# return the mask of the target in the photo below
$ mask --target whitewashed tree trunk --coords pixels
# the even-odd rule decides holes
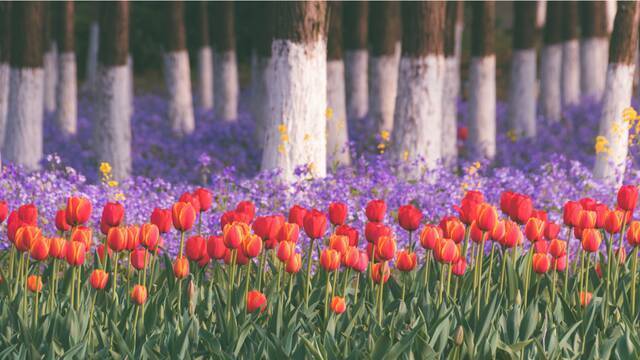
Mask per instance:
[[[58,70],[59,78],[57,84],[56,95],[57,99],[56,116],[59,127],[65,135],[75,135],[77,131],[77,97],[76,62],[75,53],[71,52],[59,53],[58,60]]]
[[[9,97],[9,88],[10,68],[8,63],[0,63],[0,150],[2,150],[4,142],[7,122],[7,117]]]
[[[213,86],[213,58],[211,46],[203,46],[198,51],[198,79],[200,106],[206,110],[212,110],[214,105]]]
[[[536,82],[536,53],[535,49],[516,49],[512,55],[509,95],[508,119],[511,125],[510,127],[518,136],[531,137],[535,137],[536,133],[536,106],[535,102]]]
[[[195,128],[195,122],[193,110],[188,52],[185,50],[166,52],[164,55],[164,60],[165,80],[169,96],[168,99],[168,117],[173,133],[179,136],[191,134]]]
[[[542,50],[541,67],[541,84],[540,103],[542,112],[547,120],[553,122],[558,121],[561,117],[561,92],[560,87],[562,63],[562,44],[556,42],[556,44],[544,46]]]
[[[130,176],[132,167],[131,146],[131,138],[128,89],[129,83],[129,71],[126,64],[119,66],[99,66],[96,75],[96,101],[95,138],[99,160],[111,163],[113,176],[117,180],[125,179]]]
[[[495,55],[481,57],[475,57],[471,59],[469,92],[470,96],[469,103],[469,112],[471,120],[469,123],[469,134],[470,146],[476,157],[481,157],[491,159],[495,158],[496,150],[496,93],[495,70],[496,62]]]
[[[547,4],[547,0],[538,0],[537,3],[536,25],[537,28],[542,28],[545,26],[546,20]]]
[[[347,114],[348,118],[358,119],[362,118],[367,114],[368,102],[367,76],[368,68],[368,51],[365,49],[346,50],[344,61],[346,67],[345,76],[346,74]]]
[[[23,166],[30,171],[39,169],[43,153],[43,112],[41,107],[36,104],[43,104],[44,90],[44,68],[15,68],[10,68],[10,74],[8,119],[3,153],[6,160],[15,164]]]
[[[237,118],[237,112],[239,88],[236,55],[235,50],[231,51],[226,51],[222,53],[214,52],[214,89],[214,101],[216,113],[218,117],[226,121],[235,121]]]
[[[128,85],[127,87],[128,91],[127,96],[129,107],[128,117],[130,118],[133,114],[134,108],[135,93],[134,88],[134,62],[131,54],[129,53],[127,56],[127,61],[128,77],[127,81]]]
[[[327,153],[329,165],[349,165],[350,161],[348,138],[347,113],[346,114],[345,73],[344,64],[342,60],[332,60],[327,63],[327,103],[329,110],[327,116]]]
[[[445,165],[448,167],[455,165],[458,153],[457,148],[457,120],[458,122],[457,105],[458,98],[460,91],[460,58],[454,57],[445,57],[445,69],[443,85],[442,130],[442,157]]]
[[[617,10],[617,0],[606,0],[606,7],[607,33],[611,34],[612,30],[613,30],[614,22]]]
[[[378,125],[378,132],[386,131],[390,133],[393,129],[393,121],[396,98],[398,79],[399,58],[400,50],[400,43],[398,43],[396,53],[392,55],[378,56],[371,56],[369,63],[369,114],[374,119],[374,123]]]
[[[564,106],[577,104],[580,100],[580,45],[577,39],[563,42],[562,49],[561,91],[562,105]]]
[[[282,180],[289,181],[294,180],[294,171],[298,166],[307,165],[314,176],[322,177],[326,176],[326,113],[327,103],[326,92],[327,78],[326,41],[322,40],[309,43],[297,43],[290,40],[277,39],[272,42],[272,60],[270,73],[275,74],[271,81],[269,98],[272,111],[267,128],[262,163],[262,170],[280,169]]]
[[[433,170],[441,159],[442,119],[442,101],[444,74],[444,59],[443,55],[430,54],[423,58],[401,58],[398,80],[398,94],[396,100],[393,140],[395,148],[395,154],[397,159],[411,162],[416,160],[424,161],[423,166],[410,167],[412,174],[404,174],[411,178],[418,178],[424,170]]]
[[[254,53],[252,56],[252,68],[251,72],[252,76],[251,87],[251,105],[252,111],[255,121],[255,134],[256,140],[261,148],[264,146],[265,138],[266,125],[270,116],[268,85],[271,80],[269,73],[271,69],[271,59],[266,57],[258,56]]]
[[[608,42],[606,38],[596,38],[582,39],[580,48],[581,58],[581,90],[583,96],[589,96],[599,100],[602,96],[604,89],[607,73],[608,51]]]
[[[93,21],[90,26],[89,37],[89,43],[87,56],[86,71],[86,80],[85,78],[86,86],[89,90],[93,92],[96,76],[98,60],[99,40],[99,25],[97,21]]]
[[[44,91],[44,108],[45,112],[50,113],[54,112],[56,109],[56,85],[58,74],[58,67],[57,62],[58,54],[56,42],[51,42],[51,46],[44,55],[45,86]]]

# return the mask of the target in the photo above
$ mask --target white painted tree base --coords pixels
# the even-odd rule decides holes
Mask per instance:
[[[541,28],[543,28],[546,22],[546,20],[547,0],[539,0],[538,2],[537,0],[536,17],[536,27],[540,29]]]
[[[211,47],[206,46],[200,48],[198,52],[198,85],[199,91],[200,107],[206,110],[212,110],[214,105],[213,86],[213,56]]]
[[[128,83],[127,90],[128,88],[127,98],[128,96],[129,111],[128,116],[130,119],[133,115],[134,107],[135,94],[134,89],[134,64],[133,59],[131,54],[129,52],[127,58],[128,80],[127,78]]]
[[[580,45],[578,39],[572,39],[574,40],[564,42],[562,46],[562,65],[561,92],[562,106],[574,105],[580,102]]]
[[[4,159],[15,164],[20,165],[31,171],[39,169],[43,153],[43,111],[39,104],[43,104],[44,90],[44,68],[10,68],[9,102],[5,140],[3,151]]]
[[[237,118],[237,113],[239,89],[236,56],[235,51],[229,51],[222,53],[214,52],[214,101],[216,113],[218,117],[226,121],[235,121]]]
[[[628,147],[629,130],[628,125],[623,119],[623,110],[630,106],[631,102],[634,69],[635,65],[619,64],[609,64],[600,120],[598,133],[607,140],[607,151],[599,152],[596,156],[596,161],[594,167],[594,176],[612,185],[617,186],[621,185],[625,170]]]
[[[57,92],[56,90],[57,102],[56,119],[59,127],[64,135],[75,135],[77,131],[77,97],[76,62],[75,53],[71,52],[60,53],[58,59],[58,68],[59,80],[57,84]]]
[[[9,97],[9,88],[10,68],[8,63],[0,63],[0,153],[3,147],[5,136],[7,121],[7,116]],[[1,167],[1,161],[0,164]]]
[[[496,152],[496,87],[495,72],[496,62],[495,55],[483,57],[475,57],[471,59],[470,73],[469,100],[469,144],[474,158],[479,158],[494,159]]]
[[[368,50],[364,49],[350,50],[346,51],[344,60],[345,66],[345,78],[347,101],[347,116],[351,119],[360,119],[367,115],[368,109],[368,91],[367,87],[368,83],[367,77],[368,69]]]
[[[460,66],[459,57],[453,56],[445,58],[445,71],[443,84],[442,107],[442,130],[441,151],[443,160],[443,164],[447,167],[452,167],[456,165],[458,155],[457,142],[457,122],[458,118],[457,109],[457,102],[460,91]]]
[[[117,180],[121,180],[130,176],[132,167],[131,146],[131,133],[128,90],[129,82],[129,71],[126,65],[112,67],[98,66],[96,81],[96,117],[94,125],[94,140],[96,147],[96,155],[99,162],[108,162],[112,167],[113,176]]]
[[[617,10],[617,0],[606,0],[606,6],[607,30],[608,34],[611,34],[613,30],[614,22]]]
[[[516,49],[512,55],[509,94],[508,117],[509,127],[517,136],[532,137],[536,137],[536,105],[535,101],[536,83],[536,49]]]
[[[562,44],[555,44],[543,47],[542,51],[541,66],[541,77],[540,104],[541,110],[547,121],[552,122],[560,121],[561,115],[561,88],[562,48]]]
[[[440,55],[429,55],[423,58],[401,58],[398,79],[398,91],[395,110],[393,139],[392,143],[394,156],[397,160],[411,162],[418,160],[424,166],[415,166],[410,168],[410,173],[402,174],[411,179],[418,179],[424,171],[436,168],[441,158],[442,120],[442,101],[444,74],[444,57]]]
[[[52,43],[50,48],[44,55],[43,61],[44,61],[45,80],[44,97],[44,108],[45,112],[50,113],[55,112],[56,108],[56,84],[58,75],[57,70],[58,70],[57,61],[58,53],[56,44]]]
[[[346,108],[345,79],[345,68],[343,60],[333,60],[327,62],[327,100],[328,104],[327,117],[327,162],[329,166],[338,165],[350,165],[350,158],[348,142],[348,132]]]
[[[270,118],[269,96],[268,87],[272,78],[269,72],[271,69],[271,58],[259,56],[252,54],[251,87],[251,109],[255,123],[254,134],[255,139],[259,147],[263,149],[265,142],[265,137],[266,127]]]
[[[89,42],[87,58],[86,69],[85,82],[85,86],[90,92],[94,90],[95,85],[98,62],[99,38],[99,23],[95,21],[90,24],[89,38]]]
[[[607,74],[608,52],[608,42],[606,38],[590,38],[581,40],[580,54],[581,60],[581,73],[580,77],[581,81],[581,90],[582,96],[588,96],[600,100],[603,93]]]
[[[379,132],[386,131],[391,132],[393,129],[393,120],[396,98],[398,75],[398,64],[399,58],[395,55],[385,56],[371,57],[369,67],[369,113],[377,127]]]
[[[165,81],[168,93],[168,117],[173,133],[179,136],[191,134],[195,128],[195,123],[192,100],[189,61],[187,50],[169,52],[164,54],[164,69]]]
[[[277,74],[269,83],[269,93],[271,113],[267,127],[262,163],[262,170],[280,169],[280,175],[283,180],[290,181],[294,179],[294,169],[304,164],[310,168],[312,177],[324,177],[326,173],[326,133],[327,81],[326,42],[322,40],[308,44],[297,43],[289,40],[275,39],[272,44],[272,60],[270,73]]]

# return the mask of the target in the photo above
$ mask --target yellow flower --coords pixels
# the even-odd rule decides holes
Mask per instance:
[[[283,123],[279,125],[278,126],[278,130],[280,134],[285,134],[287,132],[287,128],[285,124]]]
[[[329,106],[326,110],[326,116],[328,120],[329,118],[329,120],[333,118],[333,109],[330,107]]]
[[[284,145],[280,144],[277,149],[280,154],[284,154],[285,150],[285,149]]]
[[[108,186],[111,187],[117,187],[119,183],[117,182],[119,181],[111,180],[109,181],[108,182]]]
[[[307,133],[307,134],[304,135],[304,139],[302,140],[307,141],[311,139],[311,135]]]
[[[377,149],[380,150],[384,150],[386,147],[387,146],[383,143],[379,143],[377,146]]]
[[[386,130],[382,130],[380,133],[380,137],[385,141],[389,141],[390,137],[390,132]]]
[[[102,162],[99,168],[100,172],[104,175],[111,173],[112,169],[109,163],[107,162]]]
[[[282,133],[280,138],[283,143],[287,142],[289,140],[288,135],[289,134],[283,133]]]
[[[517,139],[517,134],[512,130],[508,130],[506,136],[513,142],[515,142]]]
[[[596,154],[603,153],[609,153],[609,151],[608,140],[603,136],[597,136],[595,139],[595,150]]]
[[[124,194],[120,192],[115,195],[115,200],[118,201],[124,201],[126,198]]]
[[[404,161],[408,161],[409,157],[409,153],[406,149],[403,154],[403,157]]]

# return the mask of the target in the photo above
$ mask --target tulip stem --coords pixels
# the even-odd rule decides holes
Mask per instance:
[[[555,305],[556,284],[557,280],[557,269],[553,269],[552,286],[551,301],[552,305]],[[567,270],[566,268],[565,271]]]
[[[350,275],[350,271],[351,269],[347,267],[347,268],[344,275],[343,288],[343,295],[346,299],[347,293],[347,289]]]
[[[609,302],[611,279],[611,275],[613,255],[613,233],[610,233],[607,242],[607,261],[606,276],[605,280],[606,286],[605,297],[603,307],[604,312],[603,317],[605,325],[605,329],[608,322],[608,314]]]
[[[465,227],[464,239],[464,243],[461,255],[466,261],[467,259],[467,251],[469,242],[470,234],[470,226],[466,226],[468,227]]]
[[[401,301],[403,304],[405,300],[405,296],[406,280],[406,276],[404,272],[403,272],[401,276],[402,278],[402,290],[401,297]]]
[[[528,302],[528,292],[530,285],[531,272],[532,264],[533,246],[532,244],[527,252],[526,259],[526,265],[524,270],[525,272],[525,278],[524,299],[524,303],[525,307],[527,306]]]
[[[447,283],[446,294],[447,299],[449,299],[450,291],[450,287],[452,272],[452,265],[451,263],[448,267]]]
[[[249,285],[250,281],[252,261],[249,261],[247,265],[246,277],[245,288],[244,298],[245,300],[246,301],[249,289]],[[280,276],[279,274],[279,278],[280,280]]]
[[[97,291],[95,291],[94,294],[90,311],[88,330],[87,342],[91,345],[92,329],[93,318],[94,316],[95,304],[97,296]]]
[[[308,308],[309,289],[311,280],[311,267],[313,251],[313,247],[315,239],[313,238],[312,237],[309,246],[307,258],[307,274],[305,284],[305,308]]]
[[[278,295],[280,295],[281,283],[282,266],[282,262],[278,261],[277,262],[277,270],[278,274],[277,283],[277,289]]]
[[[227,321],[230,321],[232,311],[232,296],[233,288],[235,280],[235,266],[237,253],[237,249],[231,249],[231,263],[230,276],[228,290],[227,313]]]
[[[635,298],[636,294],[636,284],[637,268],[638,258],[637,260],[638,251],[638,247],[635,245],[632,253],[633,255],[632,270],[631,295],[632,322],[635,323],[636,311],[636,302]]]
[[[409,231],[409,247],[412,253],[414,250],[414,245],[413,236],[413,232],[411,231]]]
[[[430,267],[431,259],[431,250],[426,250],[425,259],[425,263],[424,268],[425,266],[424,277],[424,286],[425,290],[428,290],[429,276]]]
[[[507,250],[505,247],[502,252],[502,263],[500,279],[500,293],[502,293],[503,289],[505,276],[507,260]]]
[[[358,299],[359,287],[360,276],[360,272],[357,272],[355,288],[354,303],[357,303]]]
[[[76,307],[78,308],[80,307],[81,297],[81,293],[82,271],[82,267],[80,266],[79,265],[77,269],[78,273],[77,282],[77,300]]]
[[[588,293],[589,287],[589,279],[590,261],[590,254],[587,254],[586,261],[585,280],[585,295],[587,291]]]
[[[260,262],[260,267],[258,270],[258,289],[260,292],[262,288],[261,288],[264,270],[266,259],[266,251],[263,251],[261,255]]]
[[[38,322],[37,320],[38,318],[39,298],[40,291],[37,289],[37,285],[36,287],[36,291],[34,299],[34,308],[33,327],[35,328]]]
[[[492,241],[489,266],[488,272],[488,276],[487,281],[488,281],[486,289],[485,304],[488,303],[492,281],[492,273],[494,257],[495,249],[495,241]]]
[[[16,251],[15,247],[11,247],[10,251],[9,264],[8,272],[9,276],[9,279],[14,280],[13,278],[14,270],[15,255]]]
[[[119,259],[118,259],[120,254],[119,253],[115,255],[114,274],[114,280],[112,290],[112,300],[117,303],[116,290],[117,286],[118,270]]]
[[[444,263],[441,267],[440,280],[440,286],[438,300],[438,306],[442,304],[442,297],[444,289],[444,279],[445,269],[446,265]]]
[[[328,307],[329,295],[330,277],[331,273],[327,271],[326,275],[325,294],[324,309],[324,313],[325,321],[327,320],[328,316]]]
[[[478,270],[478,283],[477,294],[476,309],[477,316],[479,316],[480,310],[480,301],[482,290],[482,271],[484,254],[485,242],[485,233],[486,232],[482,231],[482,241],[478,253],[478,258],[479,258],[477,266]]]
[[[295,274],[291,273],[293,274],[290,274],[289,284],[288,295],[288,299],[290,303],[292,299],[291,300],[292,294],[292,290],[294,283]]]
[[[585,250],[581,251],[580,264],[580,274],[579,279],[580,283],[579,284],[580,288],[580,292],[584,292],[584,256]]]
[[[567,260],[568,263],[565,270],[565,277],[563,287],[564,285],[564,287],[563,291],[565,299],[568,295],[568,286],[569,278],[570,262],[569,260],[571,252],[570,251],[570,242],[572,235],[572,229],[570,225],[567,230]]]
[[[72,308],[75,308],[74,301],[75,303],[75,294],[74,296],[75,288],[75,279],[76,275],[75,268],[72,268],[71,270],[71,274],[72,278],[71,279],[70,298],[70,304]]]
[[[617,287],[620,274],[620,269],[623,262],[622,259],[622,253],[623,241],[626,225],[626,221],[627,213],[625,210],[623,217],[623,219],[619,238],[617,262],[615,265],[615,270],[616,268],[615,275],[613,284],[614,290],[614,297],[617,292]]]
[[[383,295],[384,281],[385,283],[384,274],[384,262],[381,268],[380,280],[379,289],[379,301],[378,303],[379,307],[379,311],[378,315],[379,319],[379,323],[380,327],[382,325],[383,307],[383,302],[384,300]]]

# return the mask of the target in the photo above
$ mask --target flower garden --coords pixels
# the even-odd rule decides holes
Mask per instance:
[[[502,133],[497,161],[490,164],[462,160],[455,171],[441,169],[419,181],[408,182],[394,175],[393,166],[416,166],[412,164],[391,164],[382,153],[386,136],[366,132],[368,119],[351,123],[353,167],[335,167],[325,179],[308,179],[302,167],[297,182],[282,185],[274,173],[257,173],[260,150],[253,147],[251,117],[243,112],[238,123],[222,124],[209,113],[198,114],[198,129],[192,139],[175,139],[161,125],[164,102],[153,94],[137,97],[133,121],[135,178],[119,183],[111,179],[109,163],[98,166],[91,156],[88,120],[93,109],[81,100],[78,140],[63,139],[48,120],[45,170],[31,174],[11,165],[3,166],[0,187],[1,252],[0,277],[0,356],[91,358],[107,357],[154,358],[383,358],[565,358],[581,356],[631,358],[638,353],[637,247],[640,243],[640,223],[635,219],[638,173],[632,157],[624,187],[614,190],[593,180],[588,170],[593,158],[595,117],[600,105],[588,102],[566,110],[564,122],[542,127],[538,140],[517,139]],[[465,104],[460,104],[460,119],[466,118]],[[499,105],[498,120],[502,123],[505,110]],[[637,115],[631,111],[625,115],[633,123]]]

